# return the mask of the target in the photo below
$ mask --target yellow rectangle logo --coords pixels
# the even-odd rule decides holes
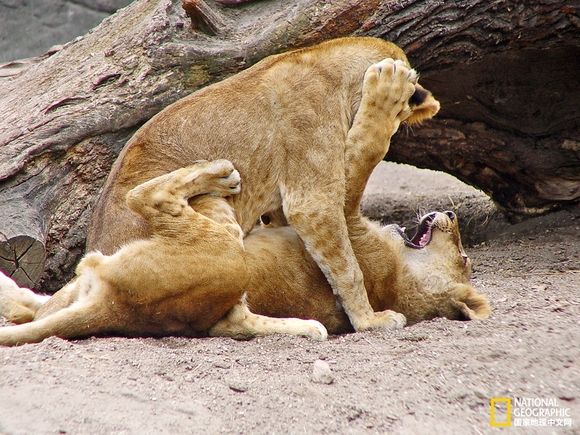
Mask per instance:
[[[512,403],[511,398],[501,397],[490,398],[490,426],[495,427],[510,427],[512,423]],[[497,421],[496,414],[496,408],[498,404],[505,404],[505,420],[501,421]]]

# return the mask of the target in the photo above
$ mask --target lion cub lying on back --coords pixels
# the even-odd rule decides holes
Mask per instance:
[[[369,221],[354,230],[351,239],[355,253],[363,271],[369,299],[374,310],[393,310],[400,314],[400,326],[439,317],[457,320],[483,319],[489,317],[490,309],[487,299],[473,288],[470,283],[471,263],[462,247],[457,217],[452,211],[429,213],[422,218],[414,236],[409,239],[398,225],[379,226]],[[248,302],[253,311],[266,315],[280,317],[289,315],[319,320],[331,334],[350,332],[354,331],[345,312],[336,304],[336,300],[329,286],[324,284],[324,277],[290,227],[256,229],[245,241],[250,267],[251,283],[248,294]]]
[[[115,334],[128,336],[159,335],[220,335],[241,338],[274,333],[286,333],[325,339],[327,332],[321,321],[332,334],[350,331],[352,326],[344,310],[338,306],[330,285],[306,251],[299,237],[290,227],[257,229],[242,241],[242,231],[236,222],[233,209],[226,199],[215,200],[239,192],[240,178],[229,161],[220,160],[212,162],[203,161],[149,181],[131,190],[127,198],[129,207],[147,219],[154,231],[151,238],[131,243],[110,257],[96,252],[88,254],[77,267],[77,277],[49,300],[17,285],[4,275],[0,276],[0,314],[15,323],[30,323],[0,328],[0,345],[15,345],[40,341],[49,336],[73,338],[97,334]],[[397,225],[379,227],[357,216],[358,226],[353,226],[351,241],[364,273],[369,299],[375,310],[395,310],[396,327],[402,327],[407,320],[411,322],[442,316],[452,319],[475,319],[487,317],[489,310],[488,301],[469,285],[470,265],[461,245],[456,216],[451,212],[429,214],[422,219],[416,235],[410,240]],[[269,316],[292,316],[319,320],[279,319],[250,313],[243,297],[246,289],[252,309]],[[351,219],[357,212],[347,204]]]

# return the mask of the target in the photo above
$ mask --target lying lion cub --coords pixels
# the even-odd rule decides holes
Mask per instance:
[[[431,212],[422,218],[415,235],[410,239],[398,225],[379,226],[369,221],[357,228],[353,228],[351,240],[355,254],[362,269],[369,298],[374,310],[392,310],[403,315],[398,326],[409,324],[437,317],[459,320],[483,319],[489,317],[490,309],[486,298],[475,290],[469,283],[471,264],[461,244],[458,222],[455,212]],[[282,317],[291,315],[303,318],[317,319],[333,334],[352,332],[353,328],[343,309],[336,304],[336,299],[316,264],[308,255],[303,245],[290,227],[255,229],[245,241],[251,278],[248,296],[248,303],[252,310],[268,316]],[[220,332],[219,325],[213,332]]]
[[[111,254],[128,242],[151,236],[152,229],[126,206],[125,197],[128,191],[143,182],[201,159],[210,160],[225,158],[232,162],[244,180],[242,191],[233,198],[236,219],[246,235],[264,213],[280,209],[324,274],[356,330],[390,327],[395,322],[389,313],[373,312],[365,291],[362,273],[352,249],[343,209],[344,201],[351,187],[346,181],[351,157],[373,161],[386,155],[391,137],[402,122],[413,123],[433,116],[439,110],[439,103],[417,83],[417,76],[402,50],[393,44],[380,39],[360,37],[333,40],[314,46],[266,58],[244,71],[225,80],[202,89],[167,107],[139,129],[127,144],[113,167],[95,210],[88,236],[87,249]],[[364,134],[371,137],[361,148],[357,143],[361,131],[357,118],[364,115],[368,129]],[[333,231],[317,231],[322,226],[329,226]]]
[[[30,323],[0,328],[0,346],[37,342],[54,335],[65,338],[74,338],[97,334],[142,335],[228,336],[242,338],[275,333],[287,333],[307,336],[321,340],[328,334],[320,320],[332,334],[351,331],[352,326],[344,310],[336,304],[336,299],[323,274],[306,251],[299,237],[290,227],[257,229],[243,240],[241,228],[236,224],[233,209],[223,197],[238,193],[240,184],[239,174],[228,161],[201,162],[154,179],[131,190],[127,197],[128,206],[149,222],[154,233],[150,238],[130,243],[110,257],[97,252],[89,253],[78,265],[75,279],[49,299],[17,286],[12,280],[0,274],[0,314],[15,323]],[[397,321],[396,328],[406,323],[442,316],[452,319],[477,319],[489,316],[489,304],[469,284],[470,264],[461,244],[456,215],[451,212],[427,214],[421,221],[416,235],[410,240],[398,225],[379,227],[364,219],[355,219],[362,225],[352,225],[351,241],[364,275],[370,301],[375,310],[388,310]],[[252,309],[269,316],[293,316],[317,319],[275,318],[250,313],[244,299],[245,289]],[[350,218],[357,214],[355,208],[347,206]]]

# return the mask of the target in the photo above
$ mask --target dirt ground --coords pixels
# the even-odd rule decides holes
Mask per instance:
[[[486,197],[449,176],[393,164],[381,164],[366,190],[365,211],[375,218],[411,226],[417,210],[456,209],[463,224],[467,250],[475,265],[473,284],[491,300],[493,311],[490,320],[465,322],[436,319],[397,331],[364,333],[333,337],[322,343],[294,337],[276,336],[241,342],[223,338],[195,339],[174,338],[154,339],[95,338],[71,342],[53,338],[39,344],[0,350],[0,434],[203,433],[399,433],[403,434],[562,433],[580,433],[580,209],[563,211],[514,225],[507,224]],[[490,427],[489,399],[494,397],[555,399],[559,407],[568,408],[573,427],[514,428],[498,429]],[[332,384],[313,383],[312,372],[316,359],[328,363],[333,380]]]

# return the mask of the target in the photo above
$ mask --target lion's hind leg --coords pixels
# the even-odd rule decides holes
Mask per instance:
[[[29,289],[19,287],[12,279],[0,272],[0,317],[4,317],[10,322],[18,324],[29,322],[33,320],[38,310],[51,296],[38,295]]]
[[[328,335],[326,328],[320,322],[313,320],[306,320],[294,318],[276,318],[254,314],[249,310],[244,298],[242,301],[231,309],[226,316],[210,329],[209,336],[225,336],[237,339],[247,339],[259,336],[263,336],[275,334],[282,334],[295,335],[307,337],[320,341],[326,340]]]
[[[75,295],[75,300],[63,308],[58,308],[54,311],[50,310],[29,323],[12,326],[0,327],[0,346],[12,346],[30,343],[37,343],[51,336],[56,336],[62,338],[78,338],[110,331],[117,326],[114,317],[111,312],[109,296],[109,285],[104,282],[94,273],[88,270],[66,286],[67,291]]]
[[[240,193],[240,175],[235,169],[232,163],[227,160],[216,160],[214,161],[199,161],[187,167],[181,168],[143,183],[129,191],[126,198],[128,206],[134,211],[140,214],[147,219],[151,219],[163,215],[174,217],[182,216],[188,208],[188,199],[200,195],[208,194],[223,197]]]
[[[39,320],[24,324],[12,326],[8,326],[0,328],[0,346],[15,346],[30,343],[38,343],[49,337],[54,336],[62,338],[79,338],[97,333],[102,332],[98,326],[100,323],[100,316],[96,315],[98,311],[98,307],[93,304],[87,303],[76,303],[70,306],[56,312]]]

